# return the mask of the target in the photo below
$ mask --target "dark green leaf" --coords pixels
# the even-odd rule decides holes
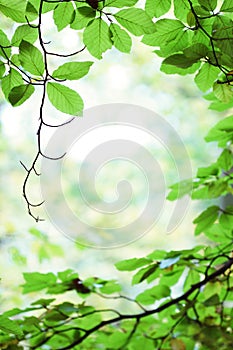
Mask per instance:
[[[193,44],[193,45],[189,47],[184,50],[184,53],[186,57],[191,58],[197,60],[198,60],[206,56],[208,52],[208,48],[204,45],[199,43],[195,44]]]
[[[166,58],[163,62],[164,65],[172,65],[183,69],[187,68],[191,66],[199,60],[196,58],[191,57],[187,57],[183,54],[175,54]]]
[[[31,44],[23,40],[20,44],[19,48],[20,56],[19,54],[19,59],[23,67],[29,72],[33,74],[38,76],[42,76],[44,72],[44,65],[42,53],[40,52],[38,48],[37,48]]]
[[[119,23],[134,35],[139,36],[145,34],[150,34],[154,32],[155,32],[155,26],[146,12],[141,9],[135,8],[128,8],[130,9],[121,10],[115,14],[114,15],[114,16]]]
[[[96,13],[92,8],[85,6],[78,8],[76,12],[75,11],[75,15],[74,19],[70,25],[71,28],[74,29],[78,30],[82,29],[87,26],[87,25],[91,20],[95,18]]]
[[[23,84],[25,85],[20,85],[13,88],[10,92],[8,97],[10,102],[14,107],[18,106],[22,104],[28,99],[29,99],[35,90],[33,85],[29,84]]]
[[[101,18],[97,18],[99,19],[96,19],[90,24],[86,27],[84,31],[83,38],[84,43],[87,47],[88,51],[95,57],[99,59],[101,59],[104,52],[112,47],[112,42],[110,37],[110,33],[108,25]]]
[[[59,79],[77,80],[81,78],[86,75],[89,71],[90,68],[93,63],[94,62],[87,61],[85,62],[69,62],[64,64],[56,69],[52,74],[53,77]]]
[[[62,112],[73,115],[79,115],[82,113],[83,109],[83,102],[79,94],[75,91],[61,84],[57,83],[48,83],[47,86],[47,91],[48,97],[50,101],[56,109],[60,110]]]

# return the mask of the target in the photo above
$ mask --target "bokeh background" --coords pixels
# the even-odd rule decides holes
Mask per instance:
[[[23,282],[22,272],[43,271],[59,271],[71,268],[79,272],[81,277],[97,276],[105,278],[117,278],[124,286],[124,292],[134,294],[135,290],[130,288],[130,281],[128,275],[117,272],[113,264],[122,259],[144,256],[155,249],[187,249],[199,242],[203,242],[203,237],[193,237],[193,220],[206,203],[192,202],[183,221],[172,234],[167,235],[165,229],[167,220],[166,212],[153,230],[141,239],[120,249],[102,250],[88,248],[71,241],[55,228],[47,216],[43,206],[37,211],[46,221],[35,223],[27,213],[26,206],[22,196],[22,186],[26,173],[20,164],[21,160],[26,166],[30,164],[36,152],[36,133],[39,114],[40,93],[39,89],[24,105],[13,109],[5,100],[0,90],[0,146],[1,152],[0,165],[1,169],[0,202],[0,272],[1,279],[0,290],[1,311],[17,306],[21,307],[37,297],[33,295],[22,296],[20,286]],[[208,108],[208,101],[203,99],[191,76],[166,75],[160,72],[160,58],[153,53],[153,49],[140,43],[140,39],[134,39],[131,55],[125,55],[114,49],[104,54],[103,60],[95,62],[87,76],[80,80],[69,85],[83,97],[86,108],[107,103],[132,103],[149,108],[164,118],[174,127],[187,148],[195,175],[197,167],[208,165],[218,152],[216,145],[204,143],[204,137],[208,130],[220,116]],[[51,43],[49,47],[51,51],[66,53],[81,47],[79,36],[66,28],[59,34],[54,30],[52,19],[47,15],[45,22],[44,35]],[[63,179],[67,200],[75,203],[75,183],[72,175],[74,159],[65,168]],[[100,193],[111,197],[112,183],[109,179],[114,175],[113,181],[117,183],[117,173],[110,166],[98,181]],[[158,155],[170,184],[176,181],[169,154],[164,151]],[[45,113],[47,122],[62,123],[68,117],[58,112],[47,103]],[[41,197],[38,177],[31,177],[27,193],[32,200],[40,201]],[[136,181],[136,188],[141,188],[140,177],[128,167],[122,170],[129,180]],[[14,29],[6,18],[0,17],[1,26],[11,38]],[[51,130],[44,130],[43,141],[44,147],[51,136]],[[50,64],[52,69],[66,61],[53,58]],[[75,59],[94,60],[88,53],[84,52]],[[143,191],[138,191],[143,202]],[[166,207],[169,213],[169,202]]]

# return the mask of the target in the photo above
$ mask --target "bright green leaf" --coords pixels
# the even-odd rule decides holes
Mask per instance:
[[[112,42],[110,38],[110,33],[108,25],[101,18],[97,18],[99,19],[96,19],[90,24],[86,27],[84,31],[83,38],[84,43],[87,47],[88,51],[95,57],[99,59],[101,59],[104,52],[112,47]]]
[[[153,18],[154,17],[158,18],[168,12],[171,6],[171,0],[164,0],[155,2],[154,0],[146,0],[145,9],[149,16]]]
[[[0,48],[0,56],[4,57],[4,59],[9,58],[11,54],[10,41],[8,39],[6,34],[0,29],[0,45],[4,48]]]
[[[114,46],[121,52],[130,53],[131,48],[132,44],[132,40],[131,38],[126,31],[120,28],[117,24],[111,23],[110,28],[110,30],[112,34],[112,38]]]
[[[151,288],[146,290],[139,294],[136,298],[136,300],[144,305],[149,305],[154,304],[156,300],[159,300],[166,297],[170,296],[170,289],[168,286],[164,285],[158,285],[160,286],[155,286]]]
[[[19,72],[12,68],[11,67],[9,74],[2,78],[2,82],[1,83],[2,90],[7,100],[10,92],[15,86],[18,86],[24,83],[21,75]]]
[[[213,224],[216,220],[218,216],[219,211],[219,207],[217,206],[211,206],[202,212],[193,222],[195,224],[197,224],[195,231],[196,236],[197,235],[201,233],[208,228],[213,225]]]
[[[226,103],[230,102],[233,97],[233,92],[231,86],[230,86],[227,84],[221,84],[217,82],[215,82],[213,86],[213,90],[216,97],[222,102]]]
[[[19,59],[22,65],[26,70],[32,74],[39,76],[42,76],[44,72],[44,65],[42,53],[40,52],[38,48],[37,48],[31,44],[25,41],[22,41],[19,47],[19,53],[20,51]]]
[[[117,8],[128,7],[134,6],[138,1],[139,0],[105,0],[104,5],[106,7],[113,7]]]
[[[75,91],[61,84],[57,83],[48,83],[47,86],[47,91],[48,97],[50,101],[56,109],[60,110],[62,112],[73,115],[79,115],[82,113],[83,109],[83,102],[79,94]]]
[[[4,317],[5,316],[0,315],[0,329],[5,332],[13,334],[19,337],[23,336],[23,333],[21,329],[17,323],[15,322],[17,321],[13,321],[8,318]]]
[[[25,16],[26,6],[26,1],[22,0],[0,0],[0,12],[2,12],[6,17],[10,17],[13,21],[18,22],[26,22]]]
[[[146,12],[141,9],[137,8],[128,8],[130,9],[121,10],[115,14],[114,15],[114,16],[119,23],[125,28],[133,34],[137,36],[139,36],[145,34],[150,34],[154,32],[155,32],[155,26]]]
[[[151,259],[143,258],[131,258],[133,259],[129,259],[118,262],[115,265],[118,270],[123,271],[132,271],[137,269],[141,267],[151,263],[152,260]]]
[[[77,80],[81,78],[86,75],[89,71],[90,67],[92,66],[93,62],[87,61],[85,62],[69,62],[64,64],[56,69],[52,74],[53,77],[59,79]]]
[[[212,87],[214,82],[217,78],[219,74],[219,69],[207,63],[204,63],[201,67],[196,76],[195,77],[195,82],[201,91],[205,92],[206,91]]]
[[[32,272],[34,273],[24,273],[23,275],[26,282],[23,286],[23,293],[31,293],[29,292],[39,291],[49,287],[50,286],[56,284],[56,280],[57,280],[56,276],[52,273],[45,273],[45,274],[37,272]]]
[[[18,27],[17,27],[15,32],[11,40],[12,47],[13,46],[19,46],[22,40],[26,41],[32,44],[37,40],[38,34],[38,30],[27,25],[22,25]]]
[[[74,8],[71,2],[65,2],[57,5],[53,12],[53,18],[58,30],[59,31],[60,31],[70,24],[74,18]]]

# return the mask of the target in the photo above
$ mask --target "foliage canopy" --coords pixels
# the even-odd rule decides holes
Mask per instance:
[[[115,280],[104,280],[95,276],[82,281],[77,272],[71,270],[44,274],[37,272],[24,274],[23,293],[46,291],[52,298],[38,299],[25,309],[11,309],[0,316],[0,344],[2,349],[130,349],[210,350],[231,348],[233,327],[232,319],[233,287],[232,269],[233,207],[219,205],[219,197],[233,193],[232,166],[233,116],[228,116],[213,127],[206,136],[206,142],[217,142],[222,151],[216,162],[198,170],[196,177],[172,186],[168,199],[174,200],[188,193],[193,199],[214,199],[216,204],[206,208],[195,220],[195,235],[204,234],[208,240],[208,244],[181,251],[155,251],[143,258],[135,258],[122,261],[116,264],[117,269],[132,274],[132,285],[144,283],[150,284],[132,300],[121,294],[121,285]],[[78,60],[79,53],[86,49],[96,59],[102,59],[105,52],[113,47],[125,53],[131,53],[132,35],[142,36],[142,43],[151,47],[155,54],[163,58],[160,70],[166,74],[195,75],[194,80],[213,110],[223,111],[233,107],[233,40],[232,1],[202,0],[148,0],[141,2],[130,0],[83,1],[79,0],[0,0],[0,13],[11,20],[13,33],[11,40],[4,31],[0,29],[0,71],[1,87],[6,100],[14,107],[21,105],[33,96],[35,89],[41,89],[41,100],[39,118],[37,153],[29,169],[25,167],[26,173],[23,192],[29,214],[37,221],[41,219],[34,214],[36,205],[28,200],[26,188],[30,178],[40,157],[45,157],[41,148],[41,130],[44,125],[48,126],[44,113],[44,106],[47,98],[57,110],[75,116],[80,116],[84,107],[82,99],[78,92],[64,85],[66,80],[78,80],[88,74],[93,62]],[[83,46],[72,53],[50,52],[49,47],[43,36],[44,14],[51,12],[58,32],[68,27],[79,33]],[[114,300],[122,299],[134,306],[135,312],[123,313],[115,309],[97,309],[86,301],[90,295]],[[78,304],[68,301],[60,303],[55,296],[72,290],[76,291],[81,299]],[[52,71],[50,67],[54,57],[67,58],[65,62]],[[173,288],[179,284],[179,297],[173,297]]]

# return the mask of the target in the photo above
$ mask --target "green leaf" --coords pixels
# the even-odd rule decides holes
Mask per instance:
[[[106,7],[113,7],[117,8],[128,7],[134,6],[138,1],[139,0],[105,0],[104,5]]]
[[[193,269],[190,269],[186,278],[184,282],[183,289],[184,292],[188,292],[186,291],[189,290],[192,286],[193,285],[199,282],[200,280],[200,273],[197,271]]]
[[[184,24],[180,21],[172,19],[161,19],[155,23],[155,27],[156,31],[152,34],[148,34],[143,36],[142,42],[145,44],[152,46],[165,46],[169,43],[173,41],[184,32],[184,28],[185,28]]]
[[[222,12],[232,12],[233,10],[233,5],[232,0],[224,0],[220,10]]]
[[[176,18],[181,20],[185,22],[187,20],[187,16],[190,10],[190,9],[188,1],[184,0],[174,0],[174,13]]]
[[[112,34],[112,38],[114,46],[120,51],[126,53],[130,53],[131,48],[132,44],[132,40],[131,38],[126,31],[120,28],[117,24],[111,23],[110,28],[110,30]]]
[[[26,12],[25,15],[26,15],[29,22],[32,21],[36,20],[38,17],[38,12],[36,8],[32,5],[30,1],[28,1],[27,4],[26,8]]]
[[[0,62],[0,77],[1,79],[4,74],[5,72],[5,65],[1,60]]]
[[[164,60],[163,62],[160,69],[163,72],[167,74],[177,74],[181,75],[192,74],[196,72],[200,65],[200,62],[198,62],[187,68],[179,68],[179,67],[164,63]]]
[[[17,27],[15,32],[11,40],[11,45],[14,46],[19,46],[22,40],[26,41],[32,44],[37,40],[38,34],[38,30],[27,25],[22,25],[18,27]]]
[[[219,69],[207,63],[204,63],[201,67],[194,79],[199,89],[204,92],[211,88],[214,82],[217,78],[219,74]]]
[[[23,67],[29,72],[37,76],[42,76],[44,72],[44,65],[42,53],[36,47],[29,43],[23,40],[20,45],[19,48],[20,56],[19,54],[19,59]]]
[[[96,10],[95,12],[92,8],[85,6],[81,7],[80,7],[76,10],[74,19],[70,25],[71,28],[77,30],[83,29],[83,28],[87,26],[87,25],[91,20],[95,18],[96,14]]]
[[[214,141],[218,141],[220,146],[224,148],[226,144],[229,140],[233,140],[233,116],[231,116],[224,119],[219,122],[212,128],[210,130],[204,139],[208,142]]]
[[[25,16],[26,8],[26,1],[22,0],[0,0],[0,12],[2,12],[6,17],[10,17],[13,21],[18,22],[26,22]]]
[[[204,231],[208,228],[211,227],[216,220],[218,216],[219,211],[219,207],[217,206],[211,206],[202,212],[193,222],[195,224],[197,224],[195,231],[195,235],[198,235]]]
[[[9,74],[2,78],[2,82],[1,83],[2,90],[7,100],[8,100],[8,96],[11,90],[16,86],[18,86],[24,83],[22,78],[21,74],[16,71],[15,69],[11,68]]]
[[[5,332],[8,333],[13,334],[19,337],[23,336],[23,333],[21,329],[17,323],[15,322],[17,321],[13,321],[8,318],[4,317],[5,316],[0,315],[0,329]]]
[[[25,84],[14,87],[12,90],[11,90],[8,97],[11,104],[11,105],[15,107],[20,105],[24,103],[27,100],[27,98],[28,100],[35,90],[34,86],[30,84]]]
[[[228,187],[228,186],[227,182],[225,178],[221,178],[216,181],[212,181],[214,182],[208,184],[208,198],[216,198],[223,195],[226,191]]]
[[[198,0],[199,4],[204,8],[210,11],[214,11],[217,6],[217,0]]]
[[[108,25],[101,18],[97,18],[85,28],[83,35],[83,41],[85,45],[86,45],[89,52],[95,57],[99,59],[101,59],[104,52],[112,47],[112,42],[110,38],[110,33]]]
[[[70,24],[74,18],[74,8],[71,2],[65,2],[57,5],[53,12],[53,18],[58,30],[59,31],[60,31]]]
[[[196,23],[196,19],[192,11],[189,11],[188,15],[187,13],[187,24],[191,27],[195,27]]]
[[[147,14],[146,12],[141,9],[137,8],[128,8],[130,9],[121,10],[115,14],[114,15],[114,16],[119,23],[125,28],[133,34],[137,36],[139,36],[145,34],[150,34],[154,32],[155,32],[155,25]]]
[[[193,186],[193,184],[192,179],[187,179],[177,183],[170,186],[169,187],[171,190],[168,195],[167,198],[168,200],[172,201],[182,197],[187,194],[190,194],[192,190]]]
[[[99,288],[100,292],[106,294],[112,294],[118,292],[120,292],[122,288],[121,287],[118,282],[114,280],[106,281],[108,282],[103,285],[103,286]]]
[[[8,39],[6,34],[0,29],[0,45],[4,48],[0,48],[0,56],[4,57],[5,60],[6,58],[7,55],[7,58],[9,58],[11,54],[10,41]],[[6,47],[10,46],[9,47],[9,48]]]
[[[220,156],[219,157],[217,161],[217,163],[221,169],[226,171],[231,169],[233,165],[233,156],[232,152],[228,149],[224,149]]]
[[[213,295],[204,301],[203,303],[206,307],[219,305],[220,303],[219,295],[217,294],[215,294]]]
[[[141,267],[151,263],[152,261],[151,259],[143,258],[131,258],[133,259],[129,259],[118,262],[115,264],[116,268],[120,271],[132,271],[137,269]]]
[[[158,285],[160,286],[155,286],[151,288],[146,290],[141,293],[136,297],[136,301],[137,301],[144,305],[149,305],[154,304],[156,300],[159,300],[166,297],[170,296],[170,292],[171,292],[169,287],[165,285]]]
[[[93,62],[89,61],[85,61],[87,62],[69,62],[62,65],[55,70],[52,74],[53,77],[59,79],[77,80],[81,78],[86,75],[89,71],[90,67],[92,66]]]
[[[221,51],[221,53],[224,53],[231,57],[233,56],[233,39],[232,35],[233,21],[227,17],[225,16],[217,16],[214,21],[213,26],[212,33],[214,40],[215,44]]]
[[[156,4],[154,0],[146,0],[145,9],[149,16],[158,18],[168,12],[171,6],[171,0],[167,0],[157,1],[157,3]]]
[[[41,273],[35,272],[33,273],[24,273],[23,275],[26,282],[23,286],[23,292],[24,294],[28,293],[42,290],[49,287],[50,286],[56,284],[57,277],[52,273],[47,273],[43,274]]]
[[[52,299],[39,299],[30,304],[33,305],[41,305],[42,307],[46,307],[52,303],[52,302],[56,300],[55,298],[50,298]]]
[[[196,58],[191,57],[187,57],[183,54],[175,54],[166,58],[163,62],[164,65],[172,65],[177,67],[183,69],[187,68],[191,66],[199,60]]]
[[[233,97],[233,92],[231,86],[230,86],[227,84],[220,84],[217,82],[215,82],[213,86],[214,95],[222,102],[226,103],[230,102]]]
[[[198,60],[206,56],[208,52],[208,48],[204,45],[199,43],[195,44],[193,44],[193,45],[185,49],[184,52],[185,56],[189,58],[194,58],[192,59]]]
[[[75,91],[61,84],[57,83],[48,83],[47,86],[47,91],[48,97],[50,101],[56,109],[60,110],[62,112],[73,115],[79,115],[82,113],[83,109],[83,103],[82,99],[79,94]]]

